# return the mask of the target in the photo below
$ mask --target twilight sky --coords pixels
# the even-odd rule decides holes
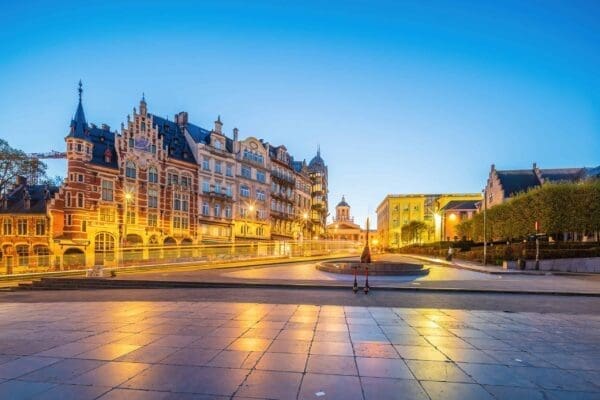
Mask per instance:
[[[318,143],[329,166],[330,202],[332,210],[344,193],[358,221],[362,223],[388,193],[480,192],[493,162],[500,169],[529,168],[533,161],[544,167],[598,166],[600,157],[600,1],[432,1],[428,2],[372,1],[169,1],[83,1],[65,2],[57,1],[6,2],[0,11],[0,137],[28,152],[63,150],[69,123],[75,109],[77,80],[84,81],[84,105],[88,121],[117,128],[145,92],[150,112],[171,118],[177,111],[188,110],[191,121],[209,129],[220,113],[226,133],[238,126],[241,136],[252,135],[286,146],[296,159],[312,159]],[[49,162],[52,174],[65,175],[65,162]]]

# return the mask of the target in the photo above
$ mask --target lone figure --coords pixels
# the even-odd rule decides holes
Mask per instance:
[[[446,256],[447,261],[452,261],[452,259],[454,251],[452,247],[450,246],[448,250],[447,258]]]

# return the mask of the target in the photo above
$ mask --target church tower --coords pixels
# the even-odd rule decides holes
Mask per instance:
[[[350,216],[350,205],[346,202],[345,197],[346,196],[343,196],[341,201],[337,204],[336,209],[336,215],[335,222],[352,222],[352,218]]]

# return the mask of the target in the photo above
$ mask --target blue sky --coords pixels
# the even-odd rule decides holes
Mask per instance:
[[[125,2],[108,0],[83,2],[13,2],[2,5],[0,32],[0,137],[29,152],[63,149],[69,122],[76,106],[76,81],[84,81],[84,104],[88,121],[119,127],[144,92],[151,112],[171,118],[178,111],[187,110],[192,121],[209,129],[219,113],[227,132],[238,126],[241,134],[262,137],[274,144],[284,144],[297,159],[311,159],[319,143],[330,171],[330,204],[335,205],[344,193],[357,219],[362,223],[388,193],[433,192],[480,192],[493,162],[499,168],[527,168],[534,162],[543,167],[595,166],[600,164],[600,23],[600,3],[593,1],[436,1],[426,2],[372,1],[251,1]],[[63,162],[50,162],[51,173],[65,175]]]

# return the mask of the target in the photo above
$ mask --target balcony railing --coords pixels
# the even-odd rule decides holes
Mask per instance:
[[[271,172],[271,176],[281,181],[289,183],[295,185],[296,181],[294,177],[284,174],[276,170],[272,170]]]

